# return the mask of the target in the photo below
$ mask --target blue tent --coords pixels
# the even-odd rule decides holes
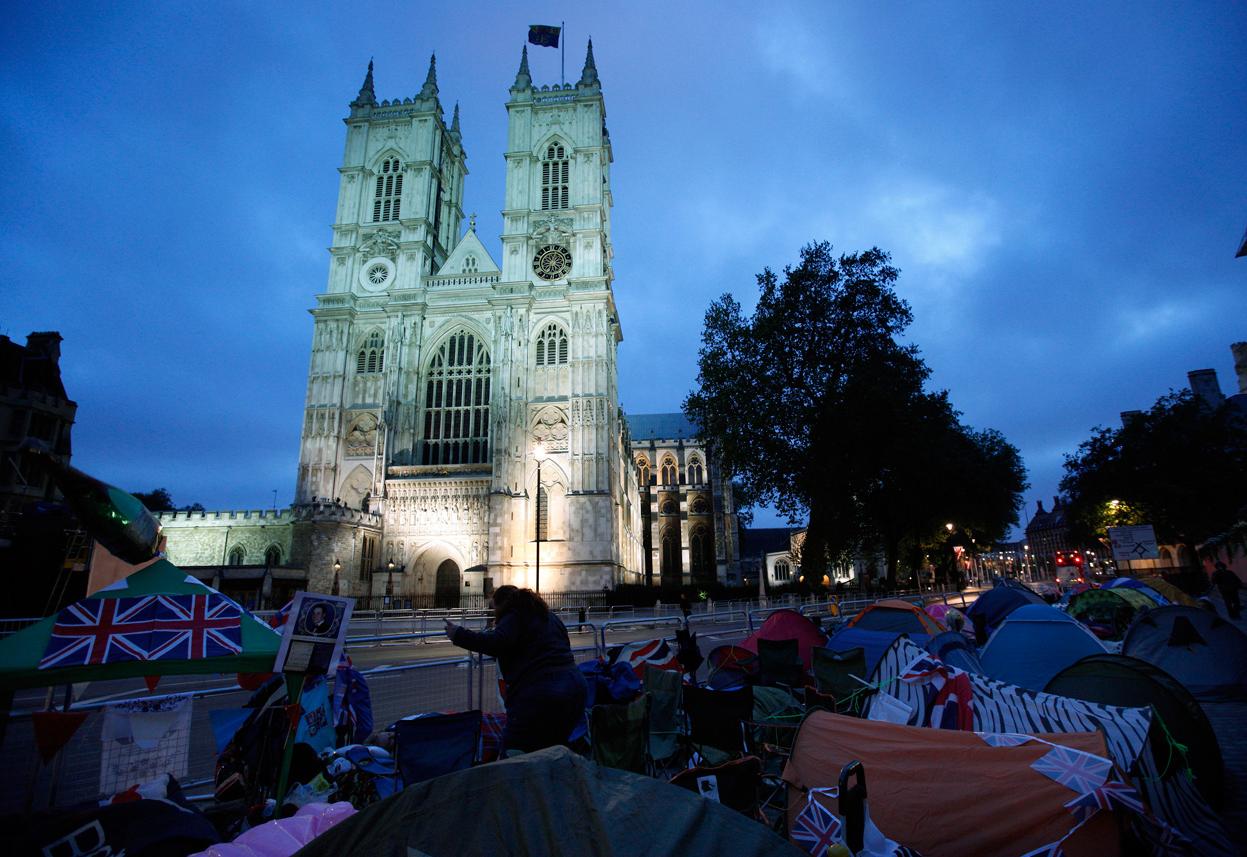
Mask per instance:
[[[1047,605],[1026,605],[1012,612],[992,636],[980,655],[983,673],[990,677],[1031,690],[1042,691],[1051,679],[1067,667],[1088,655],[1105,653],[1105,647],[1087,629],[1057,608]]]
[[[984,673],[979,657],[972,644],[961,633],[954,631],[947,631],[929,639],[925,646],[926,650],[946,664],[964,671],[982,674]]]
[[[863,648],[866,660],[866,676],[872,675],[879,660],[898,638],[906,635],[897,631],[880,631],[846,627],[836,632],[827,643],[826,648],[832,651],[841,652],[858,647]],[[923,638],[917,641],[918,645],[922,645],[927,635],[916,635]]]
[[[989,635],[1015,610],[1027,604],[1045,604],[1043,598],[1028,589],[999,583],[991,589],[981,594],[965,612],[968,619],[973,623],[976,616],[983,616],[986,623],[986,630]]]
[[[1171,600],[1156,590],[1137,579],[1126,577],[1118,577],[1104,584],[1103,588],[1119,588],[1123,587],[1138,590],[1154,600],[1161,606],[1166,606],[1172,604]]]

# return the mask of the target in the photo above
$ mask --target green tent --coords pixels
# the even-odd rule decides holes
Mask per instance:
[[[0,688],[8,689],[149,676],[193,674],[271,673],[281,641],[280,634],[231,600],[182,571],[163,558],[83,600],[0,641]],[[170,599],[180,604],[201,604],[225,617],[239,617],[237,635],[231,627],[212,637],[225,643],[193,639],[173,647],[159,659],[145,659],[145,653],[157,640],[144,637],[143,618],[154,614],[139,604],[143,596],[210,596],[198,602],[186,598]],[[99,601],[107,599],[127,599],[125,606],[134,605],[138,618],[121,645],[101,649],[95,663],[70,651],[60,662],[41,665],[54,645],[53,630],[58,621],[77,622],[84,628],[91,628],[90,615],[104,616]],[[159,639],[171,642],[176,631],[150,631],[165,634]],[[191,621],[169,623],[165,627],[190,627]],[[113,605],[114,612],[124,609],[122,605]],[[203,656],[193,656],[196,646]]]
[[[1067,608],[1067,613],[1094,631],[1102,638],[1116,641],[1122,639],[1135,616],[1158,606],[1154,600],[1138,591],[1124,587],[1087,590],[1072,597]]]

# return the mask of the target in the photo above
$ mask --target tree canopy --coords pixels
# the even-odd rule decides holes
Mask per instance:
[[[1069,500],[1067,513],[1077,536],[1086,539],[1106,537],[1107,526],[1151,523],[1160,542],[1197,544],[1229,529],[1244,516],[1247,492],[1247,431],[1242,418],[1229,404],[1213,409],[1187,389],[1162,396],[1148,411],[1131,416],[1120,428],[1097,427],[1075,453],[1066,457],[1061,489]]]
[[[131,492],[150,512],[179,511],[203,511],[204,507],[198,503],[180,507],[176,507],[170,493],[166,488],[160,487],[147,492]]]
[[[799,263],[778,275],[768,268],[758,275],[759,299],[751,318],[731,294],[721,295],[706,312],[699,362],[698,389],[688,396],[683,407],[725,469],[749,487],[749,496],[796,520],[809,516],[801,561],[804,574],[820,577],[828,561],[861,551],[882,551],[892,576],[902,555],[921,554],[920,547],[941,540],[945,522],[955,521],[960,530],[980,533],[984,542],[1001,537],[1015,521],[1026,476],[1019,454],[997,431],[975,432],[962,424],[946,393],[923,389],[930,373],[916,346],[898,341],[913,319],[910,307],[893,289],[899,275],[887,253],[877,248],[837,257],[828,242],[803,247]]]

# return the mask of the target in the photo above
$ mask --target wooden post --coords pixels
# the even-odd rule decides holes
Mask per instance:
[[[283,802],[288,790],[289,778],[297,729],[302,713],[300,709],[300,717],[288,724],[288,732],[283,752],[283,756],[277,785],[275,818],[283,818],[282,809]],[[301,672],[286,673],[287,705],[301,705],[301,697],[307,673]]]

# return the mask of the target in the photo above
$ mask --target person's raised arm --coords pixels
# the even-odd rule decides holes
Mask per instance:
[[[464,649],[495,657],[516,647],[520,630],[518,618],[513,613],[503,616],[496,624],[494,629],[477,632],[457,625],[450,621],[446,621],[446,632],[452,643]]]

